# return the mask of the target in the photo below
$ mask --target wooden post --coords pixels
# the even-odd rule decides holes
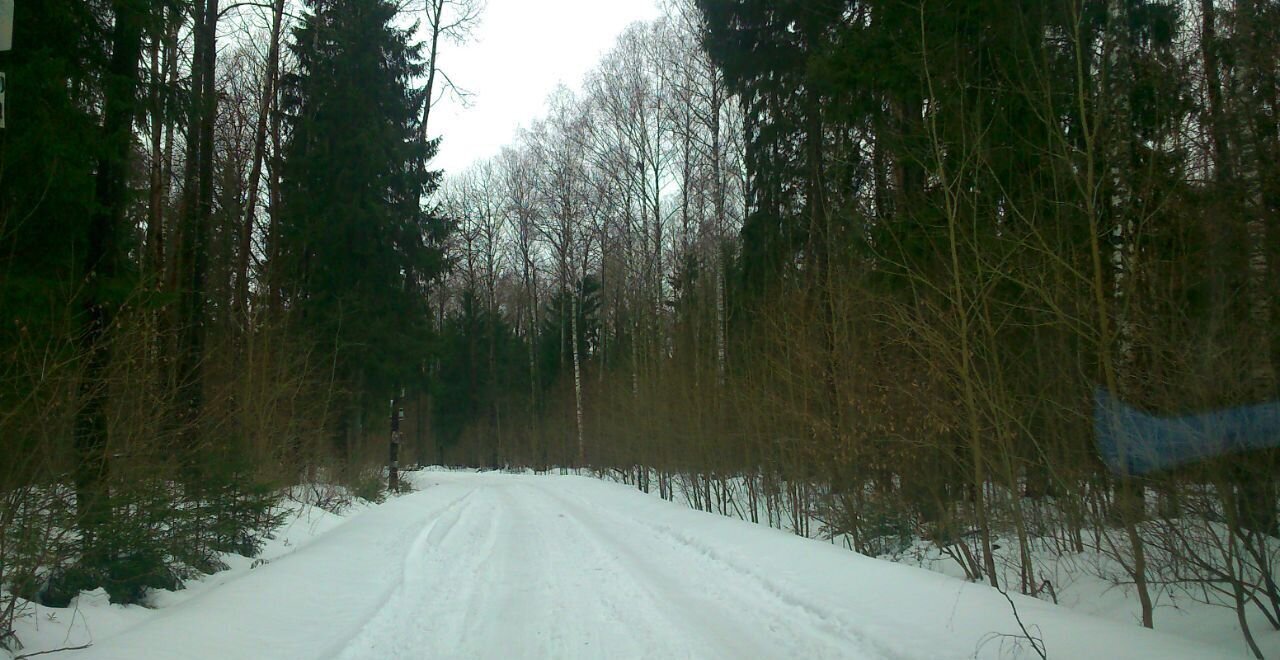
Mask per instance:
[[[391,421],[391,434],[389,454],[389,470],[388,489],[393,493],[399,492],[400,487],[399,472],[399,450],[402,439],[401,428],[401,422],[404,418],[403,399],[404,393],[402,390],[400,395],[392,400]]]

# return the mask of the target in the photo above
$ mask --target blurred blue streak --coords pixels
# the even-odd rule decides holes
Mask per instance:
[[[1095,390],[1094,425],[1099,452],[1105,464],[1114,472],[1139,475],[1185,465],[1223,455],[1280,446],[1280,402],[1272,402],[1188,415],[1163,417],[1147,414],[1124,403],[1102,387]]]

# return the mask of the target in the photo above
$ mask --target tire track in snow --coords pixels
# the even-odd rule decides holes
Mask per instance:
[[[606,541],[627,553],[655,577],[663,577],[666,572],[648,557],[670,556],[664,552],[642,553],[638,547],[648,541],[664,542],[663,546],[688,558],[687,562],[673,563],[685,567],[698,566],[700,570],[689,570],[701,576],[716,575],[722,579],[702,580],[705,591],[722,593],[724,600],[744,604],[751,603],[762,621],[787,621],[787,626],[768,626],[773,633],[790,637],[792,641],[790,648],[805,648],[815,657],[844,657],[856,650],[861,657],[896,658],[898,654],[876,643],[825,607],[813,604],[810,600],[761,573],[758,568],[735,560],[724,553],[689,536],[679,534],[664,526],[652,524],[581,498],[539,487],[549,497],[585,518],[611,521],[600,527],[622,528],[624,532]],[[671,587],[689,589],[691,585],[679,583],[679,576],[666,576],[666,581],[677,580]],[[730,592],[742,588],[749,592],[743,599]],[[809,621],[800,631],[796,621]],[[774,609],[761,606],[764,602],[773,603]],[[728,619],[735,619],[731,611]]]
[[[496,480],[477,484],[426,519],[401,559],[399,586],[337,656],[345,660],[379,657],[624,657],[727,658],[787,656],[874,658],[894,656],[872,645],[834,615],[716,551],[582,498],[529,482]]]
[[[483,595],[494,586],[495,575],[493,565],[506,515],[503,508],[494,504],[495,492],[487,487],[482,493],[483,508],[472,512],[472,519],[464,522],[469,532],[453,538],[453,543],[440,545],[430,563],[433,569],[428,576],[418,616],[424,619],[450,623],[437,627],[437,634],[419,642],[433,644],[440,648],[462,648],[468,639],[483,634],[478,625],[487,618],[485,610],[478,604]],[[453,640],[451,644],[440,644],[445,638]]]
[[[448,566],[442,566],[428,590],[437,596],[424,602],[415,619],[434,622],[428,626],[435,633],[419,636],[418,657],[508,658],[513,657],[690,657],[688,633],[659,611],[642,590],[627,582],[628,572],[589,542],[545,495],[518,483],[493,484],[482,492],[484,504],[467,508],[466,516],[489,522],[482,533],[476,521],[460,523],[477,531],[453,535],[450,547],[440,546],[441,555],[452,557]]]
[[[633,658],[643,649],[643,657],[710,657],[725,644],[723,639],[709,635],[706,629],[693,625],[688,616],[682,616],[669,607],[669,596],[646,576],[637,573],[633,564],[624,560],[616,547],[606,543],[540,489],[521,484],[517,507],[524,513],[523,518],[543,521],[536,527],[548,564],[548,570],[560,574],[568,583],[559,585],[569,597],[557,599],[558,604],[568,605],[568,621],[578,621],[574,630],[558,629],[556,635],[570,639],[596,639],[598,644],[610,644],[607,654]]]
[[[560,542],[590,548],[590,557],[597,565],[594,571],[603,575],[601,588],[595,591],[599,605],[629,627],[642,628],[649,646],[659,639],[673,640],[678,657],[754,657],[760,650],[735,629],[728,629],[699,603],[686,602],[691,596],[692,585],[682,584],[649,566],[628,547],[594,529],[541,489],[533,489],[556,518],[562,520]],[[638,613],[644,613],[648,625],[640,626],[636,619]]]
[[[417,533],[406,554],[400,559],[399,580],[376,612],[362,623],[360,628],[334,656],[341,658],[363,657],[369,645],[378,646],[397,639],[395,635],[387,635],[388,628],[394,628],[400,616],[408,607],[410,602],[420,596],[420,588],[424,580],[421,569],[415,558],[427,553],[431,547],[442,543],[448,539],[470,506],[469,502],[478,490],[471,489],[451,501],[446,505],[431,514],[429,520]]]

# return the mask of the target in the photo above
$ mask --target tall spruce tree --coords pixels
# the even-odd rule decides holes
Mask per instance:
[[[290,134],[284,155],[279,251],[285,301],[300,324],[334,366],[334,373],[347,394],[342,429],[348,451],[360,432],[364,412],[416,378],[427,341],[430,317],[423,287],[443,266],[439,246],[445,224],[429,212],[423,202],[436,188],[441,174],[426,168],[438,144],[423,141],[418,125],[423,93],[412,85],[425,71],[424,60],[409,31],[395,27],[396,6],[384,0],[308,0],[310,12],[295,31],[291,48],[298,61],[297,72],[281,81]]]

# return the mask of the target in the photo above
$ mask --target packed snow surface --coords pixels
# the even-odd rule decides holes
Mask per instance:
[[[267,564],[233,571],[148,610],[83,602],[82,627],[66,644],[92,639],[91,648],[58,654],[62,658],[345,658],[902,658],[1039,657],[1019,629],[1010,601],[990,587],[864,556],[825,543],[671,504],[618,485],[583,477],[425,472],[415,475],[417,491],[362,510],[283,550]],[[1216,649],[1121,622],[1091,617],[1013,594],[1017,613],[1051,658],[1210,658],[1236,654],[1236,649]],[[54,619],[43,607],[36,615]]]

